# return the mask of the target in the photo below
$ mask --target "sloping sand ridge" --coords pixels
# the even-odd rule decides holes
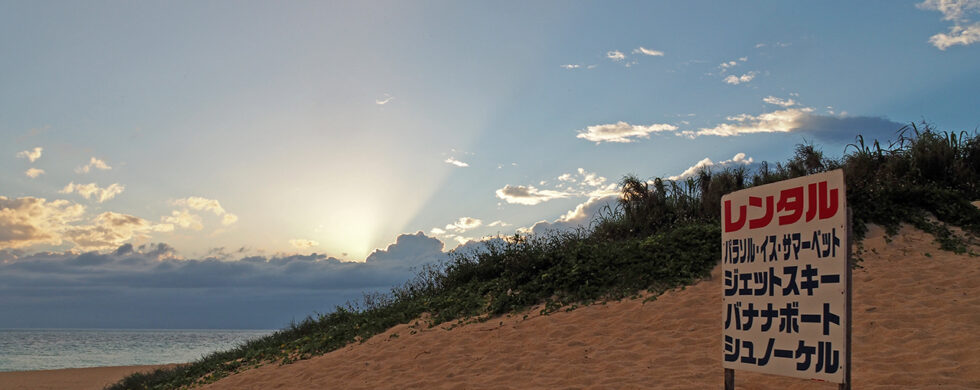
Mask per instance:
[[[432,328],[404,324],[361,343],[315,358],[283,366],[269,365],[239,373],[205,387],[209,389],[400,389],[409,388],[462,389],[690,389],[721,388],[723,382],[721,332],[722,320],[720,267],[715,269],[712,278],[682,290],[668,292],[654,301],[624,300],[540,316],[533,309],[528,316],[513,315],[449,329],[449,323]],[[854,271],[853,314],[853,385],[855,389],[980,389],[980,258],[941,251],[929,235],[908,227],[887,241],[881,228],[873,227],[864,243],[863,268]],[[739,371],[736,375],[737,389],[836,389],[836,385]]]

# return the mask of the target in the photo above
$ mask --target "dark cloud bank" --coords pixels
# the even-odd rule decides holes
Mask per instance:
[[[897,132],[905,125],[885,118],[864,116],[850,117],[842,117],[819,115],[805,115],[798,123],[799,127],[795,131],[810,135],[821,141],[839,143],[845,143],[854,142],[856,136],[861,135],[867,140],[878,139],[882,141],[897,138]]]
[[[446,260],[443,242],[420,233],[400,235],[394,244],[373,253],[362,263],[344,262],[319,254],[272,257],[245,257],[230,262],[212,258],[184,260],[176,258],[174,250],[164,243],[135,248],[127,243],[111,253],[39,253],[25,256],[19,251],[0,251],[0,324],[0,328],[232,328],[267,329],[283,327],[293,320],[298,321],[315,312],[326,313],[348,301],[360,298],[364,292],[385,291],[412,278],[423,264]]]

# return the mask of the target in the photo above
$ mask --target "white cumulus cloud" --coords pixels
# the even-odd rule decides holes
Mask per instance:
[[[720,69],[720,74],[724,74],[730,69],[738,65],[739,62],[746,62],[748,58],[746,57],[740,57],[736,60],[732,60],[724,62],[718,65],[718,69]]]
[[[36,178],[46,172],[42,169],[34,168],[29,168],[25,173],[26,176],[32,179]]]
[[[96,183],[80,184],[76,184],[72,182],[58,192],[66,194],[76,193],[87,199],[93,199],[100,203],[102,203],[113,198],[124,191],[125,186],[115,183],[112,184],[104,188],[100,188]]]
[[[751,71],[740,76],[732,75],[727,76],[724,80],[725,83],[733,85],[739,85],[737,84],[747,83],[753,80],[757,74],[757,72]]]
[[[969,45],[980,41],[980,22],[972,22],[969,15],[980,12],[980,0],[927,0],[916,5],[919,9],[937,11],[943,14],[943,20],[954,22],[947,33],[938,33],[930,37],[929,42],[939,49],[944,50],[955,45]]]
[[[173,226],[169,224],[153,224],[141,218],[130,215],[111,212],[104,212],[95,217],[89,225],[75,226],[66,230],[65,237],[72,242],[79,248],[86,251],[114,249],[127,242],[134,239],[149,239],[149,232],[164,232],[173,230]]]
[[[237,215],[229,213],[227,213],[222,216],[222,225],[223,225],[227,226],[235,223],[239,220],[238,219]]]
[[[609,51],[606,53],[606,57],[614,61],[621,61],[625,59],[625,54],[617,50],[612,50],[614,51]]]
[[[664,56],[664,53],[661,51],[649,49],[645,48],[641,46],[633,50],[634,55],[635,54],[643,54],[649,56]]]
[[[669,180],[682,180],[697,174],[702,169],[710,169],[714,167],[723,167],[742,165],[748,165],[754,162],[752,157],[746,157],[746,153],[737,153],[733,158],[716,163],[707,157],[687,169],[678,175],[668,177]]]
[[[542,189],[532,186],[514,186],[508,185],[496,191],[497,197],[513,204],[534,205],[554,199],[573,197],[603,197],[620,192],[617,183],[608,183],[608,179],[593,172],[589,172],[583,168],[578,168],[576,173],[566,173],[559,176],[554,189]]]
[[[376,99],[375,102],[378,105],[384,105],[390,102],[395,98],[389,94],[385,93],[383,98]]]
[[[42,198],[28,197],[13,199],[0,196],[0,250],[4,249],[28,247],[38,245],[62,245],[65,241],[73,244],[75,248],[87,251],[94,250],[111,249],[133,239],[147,239],[152,232],[164,232],[173,230],[173,224],[153,224],[141,218],[130,215],[111,212],[104,212],[87,221],[82,221],[86,210],[84,206],[65,200],[48,201]]]
[[[951,46],[958,45],[969,45],[974,43],[980,41],[980,21],[967,26],[960,26],[958,25],[951,27],[949,33],[938,33],[929,38],[929,42],[941,50],[944,50]]]
[[[570,210],[552,222],[544,221],[540,221],[529,227],[518,228],[517,231],[521,233],[538,235],[546,233],[550,231],[567,231],[576,229],[580,227],[587,227],[596,215],[607,208],[613,208],[620,198],[618,194],[609,194],[611,195],[592,197],[578,205],[572,210]]]
[[[182,210],[173,210],[171,216],[166,216],[162,218],[163,222],[181,227],[182,228],[199,231],[203,229],[203,225],[201,217],[198,215],[190,213],[186,208]]]
[[[600,187],[604,185],[607,179],[604,177],[598,176],[596,173],[588,172],[583,168],[578,168],[577,171],[582,177],[582,183],[589,186],[596,187]],[[559,176],[559,181],[561,178],[563,176]]]
[[[63,234],[70,224],[80,220],[85,211],[85,206],[65,200],[55,200],[50,202],[43,198],[27,197],[12,199],[0,195],[0,249],[17,248],[43,244],[60,245],[63,239]]]
[[[580,130],[576,137],[599,143],[605,142],[626,143],[632,142],[634,138],[649,138],[649,134],[654,132],[671,131],[677,130],[676,126],[669,124],[652,124],[648,126],[636,125],[632,125],[623,121],[616,122],[618,123],[589,126],[584,130]]]
[[[469,164],[458,160],[452,157],[448,157],[444,162],[458,167],[467,167],[470,165]]]
[[[685,134],[691,136],[713,135],[726,137],[745,134],[760,133],[772,133],[789,132],[799,127],[801,121],[811,112],[813,108],[790,108],[757,115],[742,114],[728,117],[729,123],[723,123],[710,128],[702,128],[696,132]]]
[[[482,220],[476,218],[468,217],[461,217],[456,221],[452,223],[445,226],[445,231],[464,232],[476,228],[482,225]]]
[[[536,205],[540,203],[549,201],[554,199],[565,198],[572,195],[566,192],[551,190],[540,190],[532,186],[513,186],[508,184],[504,187],[496,190],[496,196],[500,199],[512,204],[531,205]]]
[[[853,140],[856,135],[862,134],[866,137],[887,136],[893,133],[903,125],[882,117],[855,116],[837,115],[817,115],[813,113],[814,109],[809,107],[793,107],[755,115],[749,114],[740,114],[727,117],[727,122],[696,130],[685,130],[674,133],[691,138],[702,136],[719,136],[723,137],[762,133],[782,133],[797,132],[807,134],[826,141],[841,142]]]
[[[74,170],[78,173],[89,173],[92,169],[109,170],[113,168],[104,161],[95,157],[91,157],[89,163],[83,166],[78,167]]]
[[[763,99],[765,103],[782,106],[783,107],[789,107],[793,106],[798,103],[792,99],[783,99],[772,96],[768,96]]]
[[[222,224],[226,226],[236,223],[238,218],[235,214],[229,213],[223,208],[218,200],[195,196],[192,196],[187,198],[178,199],[172,202],[175,205],[180,206],[199,211],[209,211],[222,218]]]
[[[43,147],[36,147],[32,149],[19,152],[15,155],[19,158],[24,158],[28,159],[32,163],[39,159],[42,155]]]

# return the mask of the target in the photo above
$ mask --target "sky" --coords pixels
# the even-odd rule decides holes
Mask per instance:
[[[980,0],[733,2],[301,2],[220,1],[200,2],[0,2],[0,186],[0,314],[0,328],[273,328],[408,280],[422,265],[442,261],[454,247],[477,248],[486,237],[587,226],[596,211],[614,202],[623,175],[682,179],[701,167],[756,166],[762,161],[786,161],[796,144],[812,141],[829,156],[839,156],[858,134],[886,142],[905,124],[925,121],[940,130],[974,132],[980,124],[975,93],[980,86]]]

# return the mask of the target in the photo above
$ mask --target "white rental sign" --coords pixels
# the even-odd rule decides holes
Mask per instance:
[[[847,361],[848,299],[848,220],[843,171],[836,170],[734,192],[722,198],[723,319],[723,365],[725,369],[745,370],[839,383],[846,382]]]

